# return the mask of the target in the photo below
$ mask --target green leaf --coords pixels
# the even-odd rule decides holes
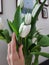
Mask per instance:
[[[33,48],[35,46],[36,46],[33,42],[32,44],[32,39],[28,39],[28,45],[27,46],[29,50]]]
[[[21,14],[21,9],[19,5],[16,10],[16,12],[14,18],[14,22],[16,26],[16,30],[18,31],[21,23],[23,22]]]
[[[24,20],[21,15],[21,9],[19,5],[16,10],[13,22],[8,21],[8,23],[13,32],[15,32],[17,39],[19,36],[19,28],[21,24]]]
[[[5,38],[3,34],[2,35],[3,30],[0,30],[0,40],[4,40]]]
[[[8,30],[4,30],[2,33],[9,44],[10,40],[11,42],[11,36],[10,38],[9,31]]]
[[[9,21],[7,18],[7,22],[9,26],[9,28],[11,31],[12,33],[13,31],[13,30],[10,25],[10,22],[13,22],[11,21]]]
[[[49,33],[47,36],[49,37]]]
[[[37,50],[33,48],[37,45],[33,44],[31,45],[30,45],[28,49],[30,52],[33,51]],[[35,50],[33,50],[33,49],[34,49]]]
[[[40,51],[41,49],[41,47],[40,46],[35,44],[34,42],[33,44],[31,39],[28,39],[28,43],[27,48],[29,51],[30,52]]]
[[[32,49],[30,46],[30,52],[37,52],[41,51],[41,47],[39,45],[35,45],[34,43],[34,48],[32,44]]]
[[[11,22],[8,21],[8,23],[11,28],[13,32],[16,32],[14,33],[18,36],[19,33],[18,32],[16,28],[16,27],[15,23]]]
[[[0,40],[5,40],[3,36],[0,35]]]
[[[31,30],[29,34],[29,36],[31,39],[36,31],[36,26],[35,25],[31,23]]]
[[[33,29],[33,25],[35,25],[39,15],[46,1],[47,0],[44,0],[44,1],[40,6],[37,11],[34,17],[32,17],[32,23],[31,21],[32,27]]]
[[[11,36],[10,38],[9,31],[7,30],[0,30],[0,38],[1,40],[5,40],[9,43],[11,40]]]
[[[43,35],[39,34],[37,34],[37,41],[38,43],[41,39],[42,37],[43,39]]]
[[[38,55],[45,56],[43,57],[49,58],[49,53],[41,52],[31,52],[31,54]]]
[[[44,1],[40,6],[35,15],[34,18],[36,20],[42,9],[46,1],[47,0],[44,0]]]
[[[41,47],[45,47],[49,46],[49,37],[47,36],[43,36],[38,43],[38,45],[43,46]]]

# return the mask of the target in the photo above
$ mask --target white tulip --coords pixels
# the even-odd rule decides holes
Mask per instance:
[[[35,36],[32,40],[32,44],[33,43],[37,44],[37,38]]]
[[[20,26],[19,31],[21,37],[24,38],[29,34],[31,27],[31,25],[24,25],[24,21]]]
[[[2,18],[0,18],[0,30],[3,29],[3,25]]]
[[[17,6],[20,6],[22,8],[24,5],[24,1],[22,0],[18,0],[17,2]]]
[[[30,24],[31,22],[31,14],[29,13],[28,12],[25,16],[25,24]]]

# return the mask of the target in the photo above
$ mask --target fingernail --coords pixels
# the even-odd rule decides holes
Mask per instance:
[[[13,32],[13,36],[15,36],[15,32]]]
[[[23,48],[23,45],[21,45],[21,48]]]

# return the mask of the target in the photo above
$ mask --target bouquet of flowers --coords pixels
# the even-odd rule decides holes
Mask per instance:
[[[43,35],[39,33],[38,30],[36,30],[36,22],[38,18],[38,16],[40,13],[44,5],[44,4],[46,2],[46,0],[43,1],[43,3],[40,6],[38,6],[38,1],[36,3],[34,7],[32,13],[27,13],[27,14],[25,14],[25,16],[23,17],[21,16],[22,12],[21,12],[22,6],[24,5],[22,3],[23,3],[23,0],[19,2],[18,6],[17,5],[16,12],[15,11],[14,20],[12,21],[7,20],[8,21],[8,24],[11,31],[11,32],[15,32],[16,35],[17,45],[16,47],[18,49],[18,48],[20,44],[23,44],[23,53],[24,53],[24,57],[25,57],[25,63],[26,65],[32,65],[33,64],[33,65],[38,65],[38,58],[39,58],[39,55],[49,58],[49,53],[46,53],[46,52],[41,52],[41,47],[46,47],[49,46],[49,35]],[[0,26],[0,38],[1,40],[6,40],[7,43],[9,43],[11,41],[11,37],[8,30],[6,29],[3,30],[3,29],[1,29],[1,26]],[[34,63],[31,63],[33,55],[35,56]],[[36,13],[34,13],[37,6],[38,6],[37,10],[36,10]],[[1,25],[1,24],[0,25]]]

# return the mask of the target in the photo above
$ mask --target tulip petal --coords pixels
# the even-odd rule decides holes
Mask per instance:
[[[24,4],[24,1],[22,0],[18,0],[17,2],[17,6],[20,6],[22,8]]]
[[[31,14],[29,13],[28,12],[25,16],[25,24],[30,24],[31,22]]]
[[[24,22],[20,25],[19,32],[21,37],[24,38],[29,34],[31,27],[31,25],[25,25]]]

